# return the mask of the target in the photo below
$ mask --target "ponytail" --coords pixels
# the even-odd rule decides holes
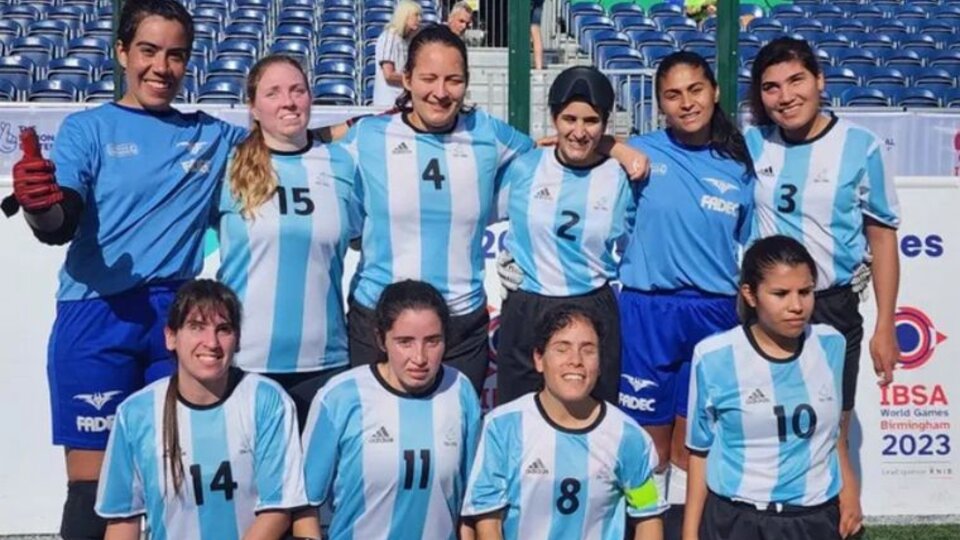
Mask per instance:
[[[243,217],[251,220],[255,218],[255,210],[270,199],[276,190],[278,185],[277,177],[272,165],[271,154],[266,144],[260,123],[254,120],[252,129],[249,135],[236,149],[230,168],[230,186],[232,197],[240,203],[241,213]]]
[[[176,370],[170,378],[164,400],[162,431],[164,455],[164,479],[170,478],[173,486],[174,494],[179,495],[185,475],[181,456],[182,452],[180,442],[177,409],[177,398],[178,376]]]

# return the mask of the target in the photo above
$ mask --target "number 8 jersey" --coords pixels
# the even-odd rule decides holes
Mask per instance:
[[[301,455],[294,405],[279,385],[263,377],[232,369],[226,397],[218,403],[207,406],[190,405],[181,400],[176,405],[184,476],[179,495],[175,495],[163,448],[163,413],[169,378],[161,379],[126,399],[118,408],[101,472],[96,510],[103,518],[123,519],[145,514],[152,540],[239,540],[254,522],[256,513],[265,510],[292,509],[306,505]]]
[[[547,416],[534,392],[494,409],[487,417],[468,484],[463,510],[463,516],[478,516],[501,510],[504,540],[573,539],[624,540],[626,517],[641,518],[658,515],[667,508],[655,486],[652,474],[657,465],[657,455],[651,440],[638,424],[615,407],[601,401],[601,412],[593,425],[581,430],[569,430],[556,425]]]
[[[838,495],[841,487],[837,449],[842,400],[842,381],[846,342],[843,335],[828,325],[810,325],[805,329],[800,348],[791,359],[772,359],[761,353],[748,327],[737,327],[701,341],[695,349],[691,377],[686,444],[691,450],[707,452],[706,479],[709,490],[723,497],[755,503],[777,503],[808,506],[821,504]]]

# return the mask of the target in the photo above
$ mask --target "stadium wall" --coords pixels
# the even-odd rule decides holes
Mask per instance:
[[[960,296],[953,278],[960,267],[960,229],[955,212],[960,204],[960,116],[898,112],[854,119],[876,130],[885,141],[885,153],[898,170],[929,170],[921,176],[898,175],[897,183],[904,219],[900,230],[901,278],[897,328],[904,358],[893,385],[883,390],[875,384],[867,339],[863,346],[856,421],[853,432],[853,453],[863,478],[863,512],[874,519],[890,520],[909,516],[960,516]],[[0,449],[0,535],[53,533],[57,528],[66,486],[62,450],[50,445],[49,403],[45,375],[46,342],[53,319],[57,274],[65,249],[39,245],[21,218],[0,221],[0,245],[4,246],[0,274],[4,301],[0,323],[0,420],[4,433]],[[48,151],[61,116],[74,109],[25,107],[15,111],[0,107],[0,171],[6,174],[19,155],[15,140],[20,126],[37,124]],[[495,347],[500,299],[493,262],[502,244],[504,225],[498,224],[487,231],[483,246],[487,256],[487,287],[492,314],[491,337]],[[314,125],[327,125],[362,111],[340,108],[314,111]],[[244,124],[246,109],[211,111],[219,117]],[[868,340],[873,329],[874,309],[871,298],[863,307]],[[483,396],[485,407],[494,402],[495,366]],[[214,243],[209,245],[205,274],[214,274],[217,260]],[[9,177],[0,177],[0,194],[9,193]],[[349,253],[346,268],[355,268],[357,254]]]

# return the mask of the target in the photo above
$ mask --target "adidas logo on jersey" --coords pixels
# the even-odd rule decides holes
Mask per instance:
[[[402,142],[392,150],[392,154],[396,155],[405,154],[410,154],[411,152],[408,146],[405,142]]]
[[[541,460],[538,458],[530,464],[526,469],[526,474],[537,475],[544,475],[549,474],[549,470],[545,466]]]
[[[548,187],[543,187],[534,194],[534,200],[553,201],[553,196]]]
[[[373,444],[388,443],[392,443],[394,440],[384,426],[382,426],[368,439],[368,443]]]
[[[818,397],[820,402],[830,402],[834,401],[834,397],[833,392],[830,386],[825,383],[821,387],[818,393]]]
[[[593,206],[594,210],[605,212],[610,210],[610,206],[609,201],[607,197],[601,197]]]
[[[758,175],[763,176],[773,176],[774,174],[772,166],[767,166],[757,171]]]
[[[749,405],[764,403],[769,403],[770,399],[763,393],[761,389],[757,388],[748,396],[746,400],[746,404]]]

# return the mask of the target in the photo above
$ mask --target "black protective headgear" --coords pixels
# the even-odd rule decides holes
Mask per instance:
[[[575,66],[564,70],[556,78],[550,88],[548,102],[552,115],[556,116],[570,101],[581,100],[589,104],[597,110],[603,119],[607,120],[613,108],[615,99],[614,90],[608,78],[599,70],[592,66]]]

